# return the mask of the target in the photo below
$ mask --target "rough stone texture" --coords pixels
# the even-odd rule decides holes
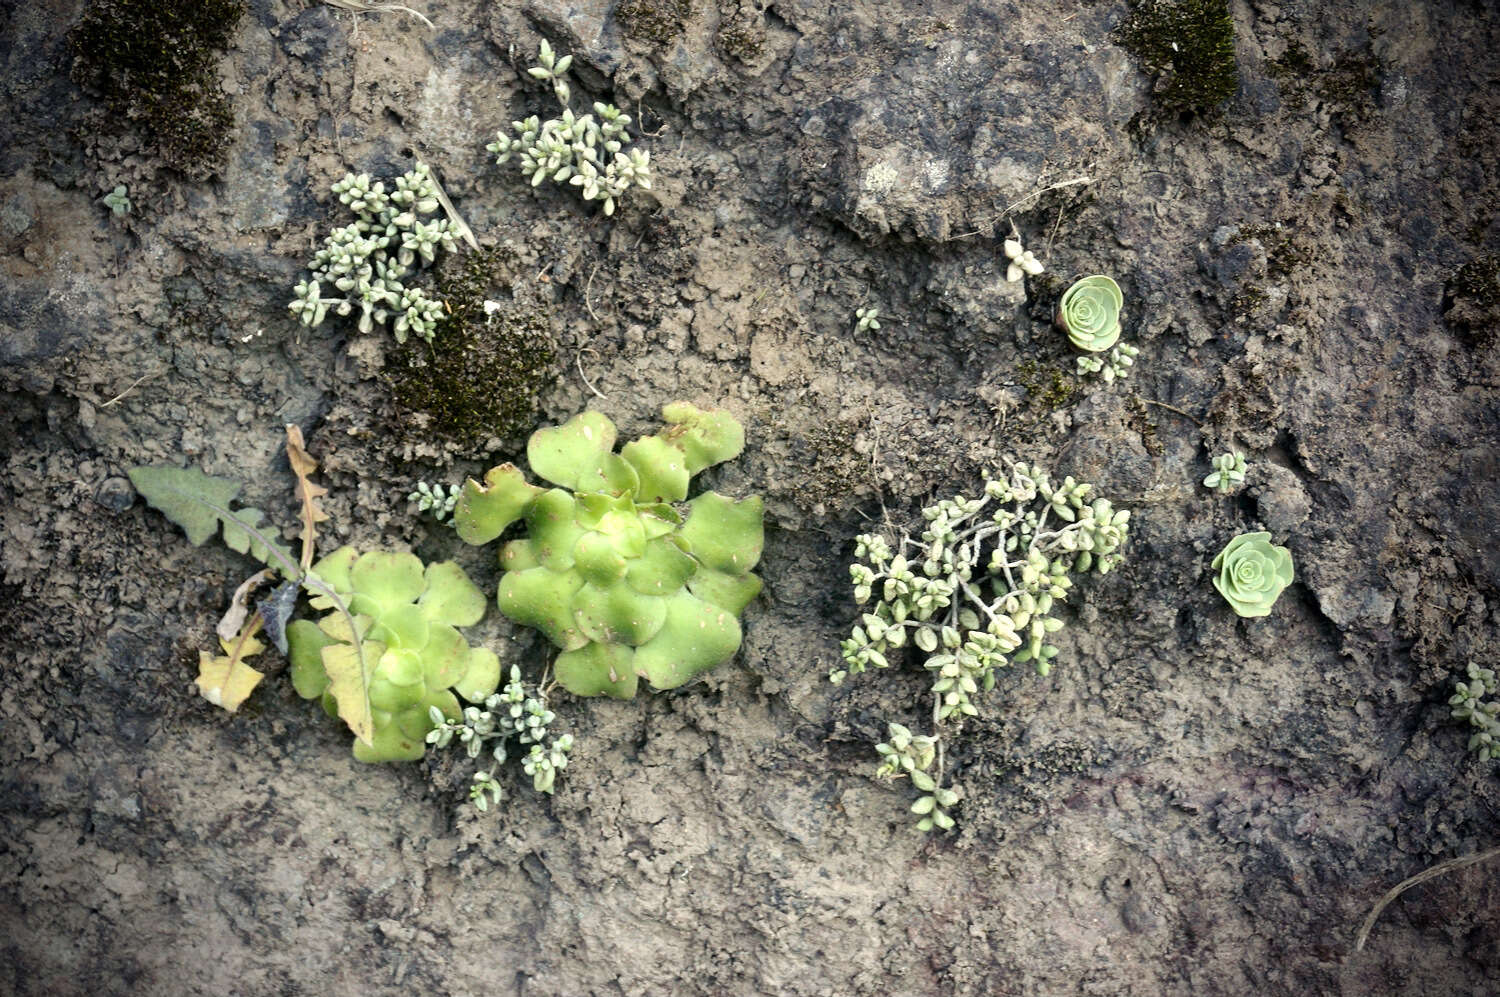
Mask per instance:
[[[0,991],[19,994],[1316,994],[1481,994],[1500,976],[1495,868],[1475,866],[1414,889],[1385,913],[1364,953],[1349,952],[1356,925],[1387,886],[1438,861],[1495,844],[1496,771],[1470,758],[1444,701],[1466,660],[1493,663],[1500,570],[1495,349],[1443,323],[1444,286],[1459,267],[1500,247],[1496,101],[1500,25],[1481,3],[1234,3],[1241,90],[1219,118],[1151,123],[1149,84],[1110,37],[1123,4],[697,1],[681,32],[655,44],[624,37],[606,0],[426,4],[435,32],[410,18],[258,0],[219,69],[238,129],[221,182],[186,186],[129,145],[85,136],[61,38],[77,6],[13,4],[0,32],[10,107],[0,118],[0,674]],[[324,462],[337,539],[458,557],[491,585],[492,559],[413,519],[402,498],[416,475],[457,480],[510,451],[464,458],[391,432],[383,338],[295,326],[284,301],[335,210],[326,189],[347,167],[390,174],[424,155],[483,240],[510,240],[558,330],[565,373],[542,394],[546,422],[595,404],[635,433],[674,397],[729,406],[748,426],[749,450],[711,477],[723,491],[767,495],[766,593],[747,613],[744,652],[700,683],[671,694],[559,706],[579,749],[554,798],[517,785],[498,816],[454,808],[463,765],[358,766],[342,732],[273,675],[238,715],[215,712],[189,687],[197,652],[247,565],[227,550],[197,549],[131,497],[126,467],[175,460],[247,480],[249,498],[290,518],[279,427],[296,421]],[[972,482],[1003,453],[1041,460],[1137,510],[1129,563],[1079,590],[1052,677],[1006,675],[956,750],[959,832],[926,839],[909,830],[907,792],[874,781],[872,744],[888,718],[918,724],[924,679],[913,665],[835,689],[823,681],[854,613],[846,582],[852,534]],[[491,131],[549,102],[520,72],[542,33],[578,58],[577,94],[630,105],[658,176],[608,220],[551,185],[533,190],[482,152]],[[1123,385],[1073,384],[1071,356],[1044,320],[1060,281],[1094,271],[1119,277],[1140,359]],[[1232,535],[1262,527],[1293,550],[1299,578],[1267,620],[1238,621],[1208,583],[1208,562]],[[1027,292],[1003,282],[999,243],[1013,222],[1050,268]],[[1252,459],[1246,490],[1223,498],[1199,487],[1210,457],[1234,444]],[[483,632],[511,659],[538,668],[543,645],[492,616]],[[96,200],[124,181],[140,211],[121,224]],[[880,303],[883,329],[855,335],[853,309]]]

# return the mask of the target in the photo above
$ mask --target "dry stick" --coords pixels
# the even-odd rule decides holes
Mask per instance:
[[[1096,182],[1095,178],[1081,176],[1036,190],[1020,199],[1007,207],[1001,212],[988,219],[986,223],[996,221],[1007,216],[1013,211],[1030,200],[1048,192],[1082,184],[1088,184]],[[955,240],[980,235],[981,231],[977,229],[973,231],[953,236]]]
[[[105,408],[110,407],[119,402],[134,390],[138,386],[148,380],[160,375],[163,371],[150,372],[138,378],[122,392],[99,406],[101,408]]]
[[[584,351],[593,352],[597,352],[589,348],[581,348],[576,355],[576,358],[578,371],[583,382],[593,394],[601,399],[607,400],[607,396],[598,391],[586,376],[582,364],[582,356]]]
[[[397,4],[379,4],[367,2],[363,0],[322,0],[328,5],[355,13],[369,13],[402,12],[409,14],[421,21],[430,29],[435,29],[433,23],[417,11],[405,6]]]
[[[1411,877],[1399,884],[1384,895],[1364,921],[1357,936],[1354,947],[1355,952],[1361,951],[1376,921],[1385,908],[1406,890],[1452,870],[1483,862],[1500,855],[1500,846],[1475,854],[1443,862]]]
[[[1202,426],[1200,421],[1187,412],[1175,406],[1152,399],[1144,398],[1139,398],[1142,402],[1160,407],[1178,414],[1192,421],[1195,425]]]

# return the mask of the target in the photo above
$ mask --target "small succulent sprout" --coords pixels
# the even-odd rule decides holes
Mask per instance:
[[[564,77],[571,66],[572,55],[558,59],[545,38],[540,45],[537,65],[530,68],[527,74],[540,81],[551,83],[562,115],[544,122],[536,116],[512,123],[513,137],[497,132],[496,139],[485,147],[501,166],[517,155],[518,167],[535,188],[547,180],[576,187],[585,201],[600,201],[605,215],[613,215],[617,201],[631,186],[651,190],[649,152],[633,149],[625,153],[624,148],[631,140],[625,129],[631,119],[613,105],[595,101],[592,113],[576,114],[570,106],[571,90]]]
[[[450,516],[458,499],[461,490],[458,486],[430,485],[425,481],[420,481],[407,497],[409,501],[417,505],[420,512],[430,513],[437,522],[443,522]]]
[[[499,680],[499,660],[492,650],[469,646],[457,628],[475,625],[484,613],[485,597],[458,566],[448,561],[427,565],[410,553],[371,552],[362,555],[346,546],[321,559],[311,570],[347,603],[359,632],[368,674],[360,677],[358,664],[352,664],[357,680],[365,682],[373,731],[372,744],[355,741],[354,756],[368,762],[420,759],[430,738],[436,714],[454,721],[462,716],[456,694],[474,703],[492,694]],[[312,599],[313,608],[328,611],[320,621],[296,620],[287,629],[293,686],[305,698],[320,698],[329,715],[341,715],[330,686],[352,666],[348,650],[356,639],[347,620],[325,596]]]
[[[103,204],[110,209],[114,216],[120,217],[130,214],[133,209],[132,203],[128,195],[128,187],[122,184],[116,186],[101,199]]]
[[[1060,299],[1055,318],[1056,325],[1065,333],[1076,348],[1091,353],[1105,352],[1115,345],[1120,336],[1123,301],[1122,292],[1114,280],[1104,275],[1093,275],[1082,278],[1067,289]]]
[[[863,332],[881,329],[878,319],[880,312],[878,306],[869,306],[856,309],[857,332]]]
[[[1204,487],[1215,489],[1222,493],[1227,493],[1245,481],[1247,464],[1245,455],[1237,450],[1214,457],[1212,461],[1213,471],[1203,479]]]
[[[1289,549],[1270,544],[1271,534],[1267,532],[1256,532],[1236,536],[1213,561],[1211,567],[1216,573],[1212,582],[1238,616],[1249,618],[1268,616],[1280,593],[1293,581],[1293,563]]]
[[[1108,385],[1116,379],[1122,379],[1128,376],[1139,353],[1139,349],[1129,344],[1119,343],[1106,354],[1086,354],[1076,357],[1076,373],[1081,377],[1097,375]]]
[[[1044,265],[1029,251],[1024,249],[1018,238],[1004,240],[1003,248],[1005,255],[1010,261],[1007,271],[1007,281],[1014,282],[1022,280],[1025,275],[1035,276],[1044,272]]]
[[[547,489],[529,483],[518,469],[507,464],[489,470],[483,483],[467,481],[454,514],[459,537],[472,544],[488,543],[520,519],[528,535],[502,546],[498,605],[511,620],[538,628],[561,651],[554,665],[558,682],[576,694],[631,698],[642,676],[658,689],[674,688],[731,658],[742,641],[738,616],[760,591],[761,581],[752,572],[763,547],[762,503],[758,496],[736,501],[710,491],[688,500],[690,478],[705,468],[737,456],[744,447],[743,427],[730,415],[679,401],[662,409],[667,428],[615,450],[616,427],[599,412],[583,412],[561,426],[539,429],[528,441],[527,456],[534,474],[558,487]],[[685,518],[673,503],[685,504]]]
[[[1472,731],[1467,747],[1483,760],[1500,759],[1500,700],[1491,699],[1500,688],[1497,684],[1494,669],[1480,668],[1471,661],[1467,667],[1468,682],[1459,681],[1449,702],[1452,708],[1451,715],[1454,719],[1467,720]]]

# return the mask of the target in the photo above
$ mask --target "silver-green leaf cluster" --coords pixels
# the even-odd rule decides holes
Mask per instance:
[[[470,785],[470,799],[482,812],[501,799],[502,792],[494,771],[509,758],[508,743],[513,739],[526,753],[521,756],[522,767],[538,792],[552,793],[559,773],[566,768],[573,743],[571,734],[553,737],[550,730],[556,718],[548,706],[546,692],[539,687],[528,689],[517,667],[512,666],[506,686],[485,700],[482,708],[472,706],[464,709],[460,720],[451,720],[435,709],[430,712],[434,728],[425,736],[428,743],[442,749],[457,739],[472,760],[487,751],[493,764],[475,773]]]
[[[1245,481],[1247,466],[1246,457],[1242,452],[1233,451],[1215,457],[1212,461],[1213,471],[1203,479],[1204,486],[1226,494]]]
[[[602,200],[605,215],[613,215],[618,198],[632,186],[651,189],[649,151],[623,148],[632,141],[625,129],[632,119],[613,105],[595,101],[592,114],[576,115],[570,106],[571,92],[565,76],[572,63],[572,55],[557,58],[545,38],[539,48],[539,64],[527,70],[532,77],[551,84],[563,114],[543,122],[535,115],[512,123],[513,137],[502,132],[485,148],[496,156],[496,165],[502,165],[516,155],[520,169],[536,187],[549,178],[555,183],[576,186],[585,201]]]
[[[101,199],[103,204],[110,209],[114,216],[120,217],[130,214],[133,209],[133,205],[128,195],[128,188],[122,184],[116,186]]]
[[[1081,377],[1097,375],[1107,384],[1128,376],[1139,353],[1139,349],[1129,344],[1121,343],[1112,348],[1107,355],[1093,354],[1080,355],[1076,361],[1076,372]]]
[[[444,305],[409,283],[420,271],[435,262],[439,251],[455,252],[462,231],[444,214],[440,191],[426,164],[418,161],[414,169],[397,179],[389,192],[384,182],[373,182],[368,174],[348,174],[331,189],[357,217],[353,223],[333,230],[310,264],[313,279],[297,283],[289,309],[303,324],[312,327],[321,324],[330,311],[345,317],[358,309],[360,333],[370,333],[375,323],[389,324],[399,343],[413,335],[431,341]]]
[[[875,330],[879,330],[881,326],[878,320],[880,310],[878,306],[870,306],[856,309],[857,332],[865,332]]]
[[[1004,476],[987,478],[981,496],[949,498],[923,510],[926,528],[915,538],[903,532],[894,548],[884,534],[867,534],[856,537],[856,562],[850,569],[856,603],[875,603],[840,647],[846,667],[829,675],[834,684],[872,668],[888,668],[891,655],[911,643],[927,656],[924,666],[932,675],[932,734],[919,737],[892,724],[891,740],[877,749],[883,758],[879,775],[909,779],[927,795],[918,804],[922,830],[951,827],[945,811],[958,801],[956,790],[944,786],[944,733],[959,730],[965,717],[978,715],[975,696],[994,687],[996,669],[1029,661],[1045,676],[1059,650],[1047,639],[1064,625],[1053,613],[1072,588],[1074,575],[1092,570],[1103,575],[1122,562],[1130,511],[1115,509],[1108,499],[1090,497],[1092,486],[1069,477],[1055,483],[1043,469],[1016,462]]]
[[[407,496],[408,501],[417,505],[419,512],[430,513],[437,522],[444,522],[451,516],[462,490],[460,486],[446,486],[441,483],[431,485],[425,481],[419,481],[412,492]]]
[[[1481,668],[1471,662],[1467,669],[1468,681],[1456,682],[1454,694],[1449,700],[1452,718],[1468,721],[1473,731],[1467,747],[1485,760],[1500,758],[1500,700],[1485,698],[1493,697],[1500,688],[1497,684],[1494,669]]]

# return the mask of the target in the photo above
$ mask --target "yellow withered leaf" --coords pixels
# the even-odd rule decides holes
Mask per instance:
[[[264,677],[262,673],[245,663],[245,659],[264,651],[265,647],[253,634],[261,626],[258,613],[234,641],[219,640],[224,655],[215,656],[206,651],[200,651],[199,674],[196,681],[200,694],[211,703],[232,712],[237,709]]]

